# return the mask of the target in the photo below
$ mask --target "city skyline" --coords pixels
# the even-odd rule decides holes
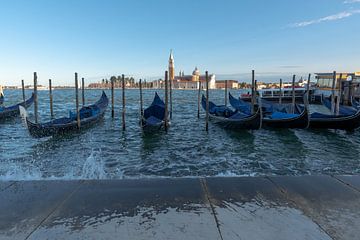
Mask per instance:
[[[16,0],[1,3],[0,14],[0,26],[3,33],[0,42],[0,85],[19,85],[22,78],[28,84],[32,82],[33,72],[38,72],[39,84],[47,85],[48,78],[53,79],[54,85],[73,85],[74,71],[90,82],[123,74],[137,78],[155,79],[161,77],[167,68],[169,52],[173,49],[175,60],[175,75],[181,70],[190,74],[196,65],[202,73],[206,70],[217,75],[217,79],[233,79],[248,82],[254,68],[260,81],[274,81],[279,78],[290,79],[293,74],[301,76],[316,72],[344,71],[353,72],[359,70],[358,57],[360,53],[358,46],[360,34],[355,28],[360,19],[360,1],[329,0],[288,2],[284,1],[228,1],[224,2],[212,1],[182,2],[170,1],[121,1],[69,1],[53,2],[41,0],[31,1]]]

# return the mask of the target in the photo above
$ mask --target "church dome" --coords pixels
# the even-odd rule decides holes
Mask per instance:
[[[192,74],[193,75],[199,76],[200,74],[200,73],[197,67],[196,67]]]

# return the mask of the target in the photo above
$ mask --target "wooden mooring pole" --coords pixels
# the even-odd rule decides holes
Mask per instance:
[[[111,117],[114,118],[114,78],[111,78]]]
[[[126,112],[125,103],[126,103],[125,100],[125,76],[126,75],[122,74],[122,128],[124,132],[126,128],[125,121],[125,110]]]
[[[173,110],[172,103],[172,83],[173,79],[169,79],[169,87],[170,101],[170,119],[172,119],[172,114]]]
[[[310,89],[311,79],[311,75],[309,72],[307,83],[306,96],[308,103],[310,103]]]
[[[82,106],[85,106],[85,81],[83,77],[82,80]]]
[[[279,92],[279,104],[282,104],[282,79],[280,79]]]
[[[144,112],[143,109],[143,101],[142,86],[142,81],[140,78],[139,82],[140,98],[140,124],[142,128],[143,125]]]
[[[292,84],[292,114],[296,113],[295,112],[295,99],[296,101],[295,94],[295,81],[296,75],[293,75]]]
[[[207,132],[208,131],[209,119],[209,84],[208,71],[205,72],[206,84],[206,124],[205,128]]]
[[[50,108],[50,115],[52,120],[54,118],[53,107],[53,100],[52,85],[52,81],[53,80],[49,79],[49,92]]]
[[[228,86],[228,82],[226,79],[225,82],[225,108],[227,106],[228,100],[228,87],[227,84]]]
[[[336,71],[333,71],[333,76],[332,87],[331,102],[331,113],[334,114],[335,114],[335,93],[336,77]]]
[[[251,114],[254,114],[254,108],[256,96],[255,87],[255,70],[252,70],[252,80],[251,95]]]
[[[340,109],[340,104],[342,92],[341,93],[342,89],[341,91],[342,87],[341,88],[342,83],[342,73],[340,73],[339,77],[338,86],[339,84],[338,89],[338,95],[336,99],[336,114],[338,117]]]
[[[80,118],[79,103],[78,82],[78,73],[75,72],[75,90],[76,102],[76,106],[77,122],[77,126],[79,130],[80,128]]]
[[[38,73],[34,72],[34,111],[35,119],[35,123],[38,123],[38,101],[37,86],[37,74]]]
[[[168,71],[165,71],[165,108],[164,123],[165,131],[169,130],[168,129]]]
[[[201,82],[199,78],[198,91],[198,106],[197,113],[197,117],[200,118],[200,110],[201,96]]]
[[[24,80],[20,81],[22,82],[22,93],[23,101],[24,103],[26,99],[25,98],[25,89]]]

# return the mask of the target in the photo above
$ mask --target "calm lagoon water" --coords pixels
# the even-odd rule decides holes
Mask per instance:
[[[178,90],[173,92],[173,114],[172,125],[168,133],[143,134],[139,126],[139,90],[126,90],[126,120],[127,128],[124,133],[121,129],[121,91],[116,89],[116,117],[112,120],[110,106],[103,121],[94,127],[82,132],[54,138],[34,139],[29,134],[19,117],[5,122],[0,122],[0,180],[51,179],[110,179],[160,177],[232,176],[287,175],[329,174],[360,174],[360,130],[350,133],[344,131],[326,130],[265,130],[233,132],[222,129],[210,123],[209,133],[205,131],[204,111],[200,119],[197,119],[197,91],[187,90]],[[75,108],[74,89],[54,90],[54,109],[56,117],[68,116],[68,111]],[[39,108],[41,122],[49,119],[48,91],[39,91]],[[21,101],[21,90],[6,90],[7,105]],[[89,104],[94,102],[101,96],[101,90],[86,90],[86,100]],[[219,104],[224,103],[224,92],[220,90],[210,92],[210,99]],[[151,104],[155,90],[144,90],[144,106]],[[233,95],[238,95],[240,91],[231,91]],[[111,90],[105,90],[109,98]],[[29,110],[30,116],[33,111],[33,105]],[[161,97],[164,90],[158,90]],[[28,91],[28,98],[32,92]],[[314,109],[319,110],[317,105]]]

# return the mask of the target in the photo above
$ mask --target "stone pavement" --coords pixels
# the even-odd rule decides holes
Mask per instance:
[[[85,180],[63,181],[26,181],[0,182],[0,239],[208,239],[332,239],[360,239],[360,176],[286,176],[282,177],[242,177],[220,178],[175,178],[124,180]]]

